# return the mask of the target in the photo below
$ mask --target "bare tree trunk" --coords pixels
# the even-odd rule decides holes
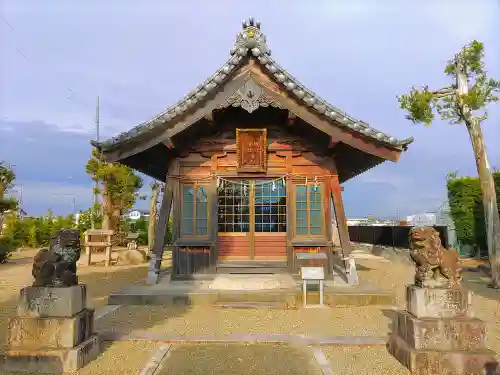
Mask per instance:
[[[155,230],[156,227],[157,211],[158,189],[159,187],[157,183],[153,183],[151,188],[150,211],[148,225],[148,253],[152,254],[154,244]]]
[[[485,214],[489,260],[491,268],[492,278],[492,286],[496,288],[500,288],[500,220],[497,202],[495,185],[492,173],[488,165],[487,157],[481,128],[478,120],[474,119],[473,123],[467,126],[474,152],[480,182],[482,191],[482,197]]]
[[[104,181],[103,188],[103,198],[102,213],[103,217],[102,222],[102,229],[109,230],[113,228],[111,228],[112,224],[111,221],[112,205],[111,196],[109,195],[108,188],[108,184]]]
[[[491,271],[491,286],[500,290],[500,220],[496,195],[495,183],[489,165],[482,132],[480,120],[474,116],[470,107],[462,98],[469,93],[466,71],[462,61],[456,60],[457,100],[471,140],[477,167],[479,179],[481,186],[486,225],[488,252]]]

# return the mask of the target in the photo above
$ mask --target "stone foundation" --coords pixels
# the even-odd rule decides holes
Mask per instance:
[[[18,307],[18,316],[10,320],[7,342],[8,346],[7,354],[3,366],[6,371],[14,371],[28,373],[59,373],[75,371],[97,357],[101,350],[101,343],[98,335],[94,333],[94,310],[86,308],[86,288],[84,284],[70,287],[30,287],[22,289]]]
[[[414,286],[407,286],[407,311],[396,312],[396,316],[393,322],[393,329],[387,347],[390,353],[413,373],[420,375],[482,375],[487,374],[486,370],[496,366],[495,353],[487,349],[485,344],[486,336],[486,328],[484,322],[473,317],[472,308],[472,293],[464,290],[438,289],[418,288]]]

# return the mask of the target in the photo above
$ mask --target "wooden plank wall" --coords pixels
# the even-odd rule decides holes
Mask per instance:
[[[251,254],[250,240],[248,235],[243,236],[218,236],[218,259],[249,259]]]
[[[255,233],[255,259],[280,260],[286,260],[287,253],[287,249],[286,232],[281,232],[277,233]]]

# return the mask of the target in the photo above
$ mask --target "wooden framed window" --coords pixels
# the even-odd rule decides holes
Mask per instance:
[[[182,183],[182,215],[181,236],[186,237],[207,237],[209,232],[208,219],[208,186],[195,183]]]
[[[295,231],[297,236],[310,235],[322,235],[324,226],[323,224],[324,220],[322,198],[322,184],[309,184],[307,185],[295,185]]]

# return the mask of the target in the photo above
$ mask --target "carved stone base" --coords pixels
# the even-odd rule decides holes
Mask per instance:
[[[488,374],[487,369],[494,369],[497,365],[495,358],[495,353],[489,350],[467,351],[444,351],[420,349],[420,350],[410,347],[407,342],[397,335],[393,334],[390,339],[387,345],[388,350],[394,357],[411,371],[414,375],[481,375]]]
[[[21,290],[18,305],[18,316],[45,317],[72,317],[81,311],[86,307],[86,285],[80,284],[75,286],[65,287],[26,287]]]
[[[7,343],[9,347],[2,368],[7,371],[29,373],[62,373],[76,370],[97,357],[100,352],[101,346],[99,338],[93,331],[93,324],[94,310],[86,308],[86,285],[77,285],[70,287],[32,287],[24,288],[21,292],[18,304],[18,316],[10,320]]]
[[[98,335],[95,334],[87,340],[74,348],[68,349],[28,350],[24,349],[20,350],[9,350],[2,367],[4,371],[27,373],[45,373],[60,374],[78,370],[97,357],[101,351],[101,343]]]
[[[462,289],[426,288],[422,288],[411,285],[407,287],[407,311],[418,318],[436,318],[473,317],[473,313],[471,308],[472,304],[472,292],[466,291]]]
[[[483,321],[473,318],[435,319],[427,318],[419,319],[404,311],[398,311],[393,322],[393,334],[396,334],[407,343],[410,347],[418,350],[461,351],[475,351],[487,349],[485,344],[486,336],[486,325]]]
[[[93,320],[94,310],[84,309],[73,317],[69,318],[54,317],[48,318],[24,317],[16,317],[11,320],[9,325],[8,344],[11,349],[18,348],[34,350],[40,350],[50,348],[72,348],[89,339],[93,333]]]

